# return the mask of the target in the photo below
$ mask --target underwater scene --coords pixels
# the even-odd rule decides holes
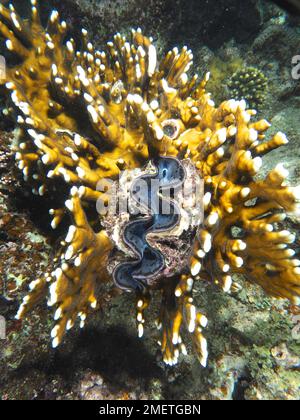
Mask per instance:
[[[13,0],[0,0],[0,400],[87,400],[102,401],[173,400],[300,400],[300,3],[296,0]]]

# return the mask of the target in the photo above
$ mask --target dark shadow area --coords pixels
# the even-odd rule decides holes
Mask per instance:
[[[145,14],[146,18],[142,23],[143,29],[152,33],[156,22],[158,31],[155,33],[168,32],[169,47],[173,47],[177,42],[180,46],[183,42],[193,48],[197,48],[200,44],[204,44],[211,48],[215,48],[234,37],[240,43],[247,42],[256,36],[262,23],[261,15],[256,0],[243,1],[239,0],[214,0],[165,0],[164,2],[152,0],[146,4],[137,0],[133,9],[133,1],[128,1],[128,15],[124,12],[120,17],[112,7],[112,1],[100,0],[94,5],[100,7],[85,7],[86,16],[84,16],[81,9],[75,1],[65,0],[66,1],[53,0],[45,2],[40,2],[41,16],[44,25],[52,9],[57,9],[73,30],[72,35],[79,39],[81,29],[87,17],[91,28],[103,27],[103,32],[109,37],[119,30],[119,26],[134,27],[140,24],[139,16]],[[19,13],[23,16],[29,16],[30,10],[29,1],[15,0],[14,3]]]
[[[245,391],[249,388],[249,384],[251,380],[250,376],[248,377],[243,376],[238,378],[235,384],[234,389],[232,396],[232,399],[238,401],[246,400],[245,395]]]
[[[176,43],[181,44],[183,36],[185,41],[191,48],[196,50],[200,44],[204,44],[213,49],[217,48],[234,37],[240,43],[248,42],[255,38],[262,23],[258,7],[258,3],[254,0],[245,1],[237,0],[216,1],[214,0],[192,0],[188,1],[180,0],[176,16],[174,18],[177,25],[174,25],[174,30],[171,35],[172,44]]]
[[[115,390],[128,390],[128,384],[137,380],[146,391],[152,378],[163,378],[163,373],[162,369],[158,367],[156,362],[152,355],[148,352],[144,344],[135,337],[128,334],[124,328],[120,327],[112,327],[107,329],[87,328],[80,333],[78,337],[69,338],[66,345],[53,352],[53,357],[49,358],[49,354],[45,355],[31,363],[22,363],[21,366],[9,375],[11,380],[16,379],[20,380],[27,377],[34,371],[38,371],[46,375],[49,381],[54,377],[60,377],[67,387],[66,391],[73,389],[72,387],[77,384],[80,372],[85,372],[90,369],[93,373],[101,375],[105,382]],[[38,399],[43,399],[43,395],[39,395]],[[70,344],[70,339],[73,341],[69,350]]]
[[[278,5],[278,6],[292,14],[299,16],[300,16],[300,1],[298,0],[269,0],[271,3],[271,1]]]
[[[21,175],[16,173],[16,175],[20,181],[20,185],[15,189],[14,194],[9,196],[10,204],[16,209],[18,213],[26,213],[35,226],[42,234],[46,236],[54,243],[61,235],[65,234],[68,224],[68,218],[64,218],[61,224],[57,229],[53,230],[51,227],[52,215],[51,217],[48,210],[62,207],[66,196],[68,198],[68,187],[61,181],[61,191],[43,196],[33,195],[29,186],[22,181]]]
[[[15,301],[11,301],[6,299],[6,298],[1,295],[0,296],[0,316],[4,316],[6,319],[7,320],[14,319],[16,313],[18,309],[19,303]]]

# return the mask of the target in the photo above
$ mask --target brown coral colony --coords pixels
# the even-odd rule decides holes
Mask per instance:
[[[26,182],[31,185],[33,193],[43,196],[64,184],[68,193],[63,204],[50,210],[54,230],[65,217],[72,220],[54,270],[30,284],[30,292],[24,299],[17,316],[21,319],[48,295],[48,306],[55,306],[55,325],[51,333],[53,347],[59,346],[66,330],[72,328],[78,316],[83,327],[90,307],[96,309],[101,302],[101,295],[95,291],[112,278],[105,271],[113,249],[119,245],[105,229],[105,221],[100,218],[101,228],[88,216],[98,200],[107,201],[110,197],[96,188],[100,179],[118,179],[121,172],[144,168],[150,160],[167,157],[190,161],[204,181],[204,194],[201,204],[204,208],[204,221],[197,227],[189,265],[173,280],[160,283],[162,302],[157,324],[161,336],[159,340],[164,361],[171,366],[177,362],[180,353],[186,353],[182,335],[184,328],[189,332],[201,364],[207,364],[207,344],[203,334],[208,319],[195,308],[192,295],[195,282],[208,281],[216,283],[227,293],[235,286],[232,275],[237,274],[260,285],[269,294],[278,298],[286,298],[296,305],[300,303],[300,261],[296,256],[295,235],[283,227],[286,216],[299,217],[300,188],[287,186],[288,171],[279,163],[265,178],[258,178],[264,154],[288,143],[286,136],[280,132],[268,139],[269,122],[256,119],[256,110],[248,109],[245,101],[227,100],[217,108],[206,89],[209,73],[200,82],[197,75],[188,75],[194,57],[187,47],[170,50],[159,63],[153,39],[145,37],[141,30],[133,30],[129,41],[119,34],[99,52],[89,40],[87,31],[82,30],[82,45],[76,45],[74,39],[66,39],[67,27],[56,11],[52,12],[46,30],[40,23],[36,0],[31,0],[32,8],[31,22],[22,21],[11,4],[8,9],[0,5],[0,31],[6,39],[6,48],[20,58],[20,64],[7,69],[6,87],[10,94],[18,127],[18,140],[15,158]],[[146,311],[154,292],[151,287],[137,293],[137,320],[139,337],[143,335]]]

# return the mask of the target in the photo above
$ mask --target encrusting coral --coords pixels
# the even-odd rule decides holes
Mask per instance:
[[[160,343],[165,363],[172,365],[177,362],[180,352],[186,352],[182,337],[184,327],[191,334],[201,365],[207,364],[207,344],[203,334],[208,319],[195,308],[192,295],[194,282],[209,280],[219,285],[226,293],[237,287],[232,276],[237,273],[260,285],[272,296],[289,299],[294,305],[300,303],[300,260],[295,257],[295,235],[282,227],[287,215],[299,216],[300,189],[286,186],[287,171],[280,164],[263,179],[257,177],[262,165],[262,156],[288,142],[286,136],[280,132],[268,140],[266,133],[270,125],[266,120],[255,120],[256,110],[246,108],[245,101],[227,100],[217,108],[205,88],[209,78],[208,73],[202,81],[187,75],[194,57],[186,47],[169,51],[159,64],[153,40],[144,36],[140,30],[133,30],[130,42],[118,33],[103,51],[97,51],[89,40],[87,32],[82,29],[82,43],[79,47],[72,38],[66,40],[67,26],[53,10],[46,30],[41,26],[36,1],[32,0],[32,22],[22,21],[12,6],[0,8],[0,29],[5,38],[7,49],[19,57],[20,64],[7,69],[6,88],[10,91],[19,130],[15,157],[25,179],[32,187],[33,192],[42,196],[56,192],[57,196],[67,194],[66,201],[50,211],[53,216],[52,227],[56,228],[64,218],[70,217],[72,221],[53,270],[30,284],[30,292],[21,305],[17,317],[22,318],[49,293],[48,305],[56,307],[55,316],[56,326],[52,329],[53,348],[60,343],[66,330],[72,328],[78,315],[83,328],[89,307],[97,308],[102,302],[101,285],[111,279],[106,269],[117,245],[105,229],[105,217],[97,214],[96,203],[109,204],[110,195],[96,187],[99,181],[105,179],[117,180],[122,171],[131,172],[144,168],[149,161],[158,162],[164,157],[190,161],[204,181],[204,219],[195,231],[189,266],[182,266],[181,273],[164,279],[154,286],[144,282],[142,288],[136,288],[138,335],[143,336],[145,312],[155,289],[163,296],[157,325],[161,332]]]
[[[266,99],[266,95],[268,84],[268,80],[262,71],[256,68],[252,67],[246,67],[241,69],[240,69],[234,73],[228,82],[229,91],[231,96],[235,99],[239,100],[243,99],[246,100],[249,107],[253,107],[257,109],[262,106]]]

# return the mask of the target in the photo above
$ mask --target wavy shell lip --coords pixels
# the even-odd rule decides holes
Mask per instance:
[[[178,181],[171,183],[172,187],[177,187],[177,199],[176,210],[180,215],[179,221],[172,226],[165,229],[159,229],[155,232],[147,232],[147,242],[155,249],[164,255],[166,263],[163,269],[153,274],[151,282],[149,277],[149,284],[156,284],[159,279],[165,276],[170,277],[174,275],[184,264],[188,265],[188,260],[190,256],[190,248],[197,229],[203,217],[203,209],[199,203],[201,203],[200,193],[202,196],[201,181],[197,175],[194,165],[188,160],[183,160],[178,168],[180,169],[176,176],[180,176],[185,188],[178,188]],[[122,261],[135,260],[136,254],[130,245],[129,247],[124,234],[127,225],[132,218],[139,220],[140,216],[135,212],[136,199],[131,195],[137,180],[149,177],[149,180],[159,173],[151,161],[143,171],[139,170],[132,170],[132,178],[128,172],[124,173],[119,182],[119,194],[127,197],[129,213],[116,215],[112,216],[104,222],[106,230],[113,239],[116,247],[123,253],[117,259],[120,265]],[[109,265],[109,271],[114,272],[117,265],[115,253]],[[150,217],[151,213],[150,209],[147,211],[143,212],[143,217]],[[176,158],[173,162],[179,162]]]
[[[113,278],[117,286],[125,289],[142,290],[144,287],[144,283],[149,284],[149,281],[158,274],[165,268],[165,260],[162,253],[149,244],[147,237],[150,233],[159,234],[159,232],[165,232],[170,230],[180,222],[180,210],[176,203],[176,197],[165,197],[163,194],[164,190],[170,192],[170,188],[175,189],[181,187],[186,178],[186,172],[184,168],[178,160],[170,157],[161,157],[155,161],[156,174],[145,174],[137,178],[133,183],[130,190],[130,195],[136,204],[139,203],[144,208],[150,212],[151,216],[142,218],[139,214],[136,220],[129,222],[125,227],[123,235],[123,240],[132,250],[139,259],[130,263],[127,262],[119,264],[113,271]],[[164,201],[168,201],[170,206],[169,213],[162,213]],[[141,180],[146,188],[140,187]]]

